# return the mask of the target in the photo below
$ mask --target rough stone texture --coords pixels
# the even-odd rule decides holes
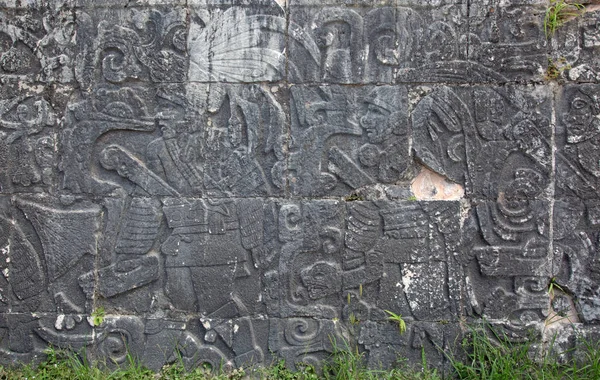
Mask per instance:
[[[47,344],[85,352],[89,359],[125,363],[128,351],[153,370],[181,358],[186,366],[241,367],[284,358],[291,369],[302,361],[317,365],[345,341],[360,348],[374,368],[393,366],[399,354],[418,364],[424,351],[429,364],[442,368],[449,363],[439,349],[453,349],[467,324],[485,320],[516,343],[543,332],[563,315],[578,324],[560,331],[560,345],[570,349],[582,336],[597,337],[600,323],[600,13],[594,6],[547,38],[542,27],[546,1],[354,0],[142,0],[0,1],[0,364],[39,360]],[[402,335],[385,311],[401,314],[409,327]],[[548,65],[557,67],[558,78],[549,78]],[[560,285],[561,292],[549,292],[549,283]]]

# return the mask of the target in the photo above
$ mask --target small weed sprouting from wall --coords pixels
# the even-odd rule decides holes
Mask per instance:
[[[571,66],[563,56],[555,60],[551,58],[548,58],[548,64],[545,76],[545,80],[550,81],[559,79],[565,70],[570,70]]]
[[[104,309],[103,307],[99,307],[92,312],[91,315],[92,324],[97,327],[101,325],[103,322],[106,314]]]
[[[389,315],[388,320],[397,324],[398,325],[400,334],[404,333],[406,330],[406,324],[402,317],[402,315],[394,313],[388,310],[384,311]]]
[[[549,0],[549,1],[544,20],[544,29],[546,37],[549,38],[553,36],[558,28],[560,28],[567,21],[582,15],[585,10],[585,6],[582,4],[574,2],[569,2],[565,0]]]

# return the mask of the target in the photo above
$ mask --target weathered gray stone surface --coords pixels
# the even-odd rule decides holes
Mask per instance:
[[[591,9],[546,38],[543,25],[546,1],[270,0],[47,0],[0,1],[0,364],[38,360],[47,344],[84,351],[91,359],[124,363],[127,349],[153,370],[180,357],[186,365],[245,366],[283,358],[292,369],[299,361],[317,364],[334,350],[333,342],[351,341],[364,351],[371,367],[392,366],[400,354],[419,364],[424,349],[430,364],[443,368],[447,359],[438,349],[452,349],[467,324],[485,320],[514,341],[522,341],[562,321],[578,322],[569,329],[560,328],[560,344],[567,348],[582,337],[599,335],[600,315],[600,12]],[[402,315],[409,329],[402,335],[385,310]],[[557,65],[558,78],[548,78],[548,64]]]

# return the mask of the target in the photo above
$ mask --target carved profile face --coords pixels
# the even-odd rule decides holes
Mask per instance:
[[[404,134],[407,130],[407,116],[399,111],[405,102],[404,100],[406,95],[396,88],[392,86],[378,86],[365,97],[366,112],[360,120],[361,126],[364,130],[370,144],[381,144],[390,138],[392,134]]]
[[[133,168],[130,161],[129,157],[121,150],[114,146],[110,146],[101,151],[100,161],[103,167],[108,170],[115,170],[122,177],[130,179],[134,175]]]
[[[331,46],[332,46],[333,43],[335,38],[335,29],[330,27],[324,26],[323,26],[316,31],[316,37],[317,35],[316,41],[319,47],[324,48]]]
[[[27,121],[29,118],[29,108],[28,106],[24,104],[19,104],[21,105],[18,105],[16,110],[17,114],[18,120],[22,122]]]
[[[318,262],[306,268],[301,271],[301,277],[303,285],[307,288],[309,297],[314,300],[322,298],[336,293],[340,290],[341,286],[339,270],[332,264],[325,262]]]
[[[369,142],[373,144],[381,144],[392,133],[388,125],[387,121],[391,113],[387,110],[374,104],[369,103],[367,107],[367,112],[360,120],[361,126],[365,131]]]
[[[173,126],[165,124],[160,125],[160,126],[163,136],[164,139],[171,139],[176,137],[177,136],[177,132],[175,128]]]
[[[347,49],[350,43],[351,27],[345,22],[338,21],[327,23],[320,27],[316,31],[316,42],[319,47],[324,48],[332,47],[335,49]]]
[[[566,126],[567,143],[578,143],[590,138],[599,132],[600,124],[599,114],[600,114],[598,97],[593,95],[588,94],[582,91],[578,91],[572,99],[569,105],[569,111],[563,115],[563,120]]]

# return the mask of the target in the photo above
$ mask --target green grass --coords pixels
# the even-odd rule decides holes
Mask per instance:
[[[518,344],[509,342],[505,337],[486,326],[487,334],[480,329],[473,329],[463,338],[461,346],[456,353],[445,353],[452,369],[451,373],[444,377],[428,365],[424,350],[422,354],[422,362],[411,368],[406,361],[399,360],[396,368],[385,370],[373,370],[366,367],[366,353],[360,351],[357,346],[345,343],[340,347],[333,342],[335,349],[330,358],[322,363],[322,369],[318,370],[307,364],[296,364],[297,371],[290,371],[283,360],[264,368],[212,373],[201,368],[186,372],[181,361],[164,367],[159,373],[154,373],[138,364],[130,357],[127,365],[116,369],[101,365],[90,365],[80,356],[68,351],[48,349],[46,361],[38,365],[30,365],[17,368],[0,367],[0,379],[62,379],[87,380],[114,379],[155,380],[162,379],[185,380],[200,379],[223,380],[238,380],[252,378],[272,380],[363,380],[386,379],[407,380],[411,379],[432,380],[440,380],[446,378],[469,379],[497,379],[501,380],[520,379],[569,379],[573,380],[600,379],[600,342],[584,342],[577,349],[567,353],[578,359],[566,361],[555,354],[548,354],[537,360],[533,358],[535,351],[530,344]]]
[[[106,366],[90,365],[83,359],[72,352],[63,350],[57,350],[50,348],[46,352],[47,356],[46,360],[37,366],[31,365],[15,368],[0,367],[0,379],[8,379],[23,380],[36,379],[40,380],[55,379],[90,380],[113,379],[154,379],[154,372],[144,368],[133,360],[129,361],[127,368],[113,370],[109,370]]]
[[[536,350],[532,349],[532,343],[512,343],[504,336],[492,330],[487,335],[480,330],[472,329],[462,343],[464,358],[460,360],[448,355],[454,369],[454,377],[460,379],[489,379],[493,380],[530,379],[568,379],[575,380],[582,379],[600,379],[600,347],[598,342],[593,343],[585,342],[577,348],[560,354],[577,354],[579,358],[566,363],[551,349],[554,343],[550,344],[549,352],[539,359],[534,358]],[[490,333],[493,339],[489,339]]]
[[[585,6],[579,3],[562,0],[549,0],[549,1],[544,20],[544,30],[547,38],[553,36],[558,28],[562,26],[568,20],[582,15],[585,8]]]
[[[410,367],[408,363],[399,359],[396,368],[385,370],[376,370],[367,368],[366,364],[366,356],[365,352],[360,352],[357,347],[346,342],[340,347],[333,341],[334,351],[330,358],[324,362],[322,372],[318,377],[301,377],[297,379],[306,380],[318,379],[333,380],[366,380],[385,379],[410,380],[414,379],[429,380],[440,380],[443,378],[437,374],[437,370],[429,368],[423,351],[421,368],[417,369]]]

